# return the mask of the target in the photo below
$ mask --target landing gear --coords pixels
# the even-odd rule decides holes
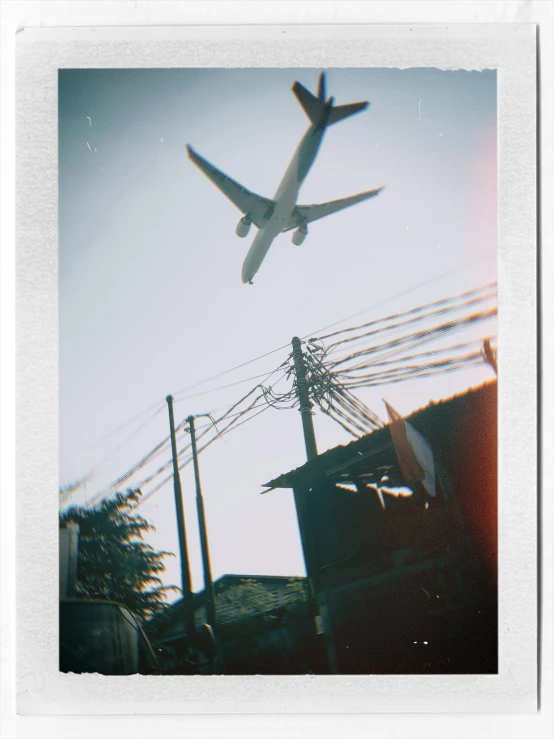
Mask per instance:
[[[251,278],[248,282],[249,285],[253,286],[253,284],[254,284],[252,279]]]

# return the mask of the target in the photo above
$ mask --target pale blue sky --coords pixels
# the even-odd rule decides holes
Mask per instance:
[[[190,142],[200,154],[253,191],[271,198],[309,121],[290,90],[295,79],[315,91],[319,69],[273,69],[211,70],[65,70],[60,72],[60,401],[61,483],[82,476],[148,419],[148,414],[102,444],[89,444],[139,412],[190,385],[375,304],[362,318],[369,320],[480,286],[496,279],[496,73],[431,70],[327,70],[328,93],[340,104],[369,99],[370,109],[330,128],[301,192],[300,203],[322,202],[385,185],[379,197],[313,224],[302,247],[292,246],[289,233],[276,239],[251,288],[242,284],[239,271],[254,234],[242,241],[233,234],[241,213],[187,160],[184,145]],[[200,458],[214,574],[303,574],[303,564],[291,492],[281,490],[260,497],[261,484],[305,460],[300,418],[296,411],[270,411],[213,445]],[[491,370],[485,366],[473,370],[357,392],[372,410],[384,418],[383,396],[403,414],[490,378]],[[168,433],[165,408],[105,463],[75,500],[81,503],[123,472]],[[142,511],[158,528],[150,542],[161,548],[178,551],[172,487],[169,483],[145,504]],[[175,403],[176,420],[233,404],[254,382]],[[202,587],[192,467],[186,467],[182,479],[194,588]],[[286,349],[201,388],[197,392],[269,371],[286,358]],[[318,413],[314,420],[320,451],[351,439],[340,427]],[[449,275],[399,299],[390,298],[445,272]],[[177,561],[168,561],[168,580],[179,582]],[[493,323],[473,330],[476,337],[496,334]]]

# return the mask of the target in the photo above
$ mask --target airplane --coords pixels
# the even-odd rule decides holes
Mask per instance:
[[[326,128],[369,107],[368,101],[335,106],[333,96],[326,100],[326,74],[322,72],[319,77],[317,98],[296,80],[291,89],[310,120],[311,124],[297,148],[273,199],[268,199],[250,191],[232,179],[198,154],[190,145],[186,146],[189,158],[231,201],[244,215],[237,224],[236,235],[244,239],[248,235],[252,222],[259,229],[242,265],[242,281],[251,285],[273,241],[280,233],[293,230],[292,244],[300,246],[306,238],[309,223],[376,196],[382,191],[383,187],[360,193],[353,196],[321,204],[297,205],[299,190],[317,156]]]

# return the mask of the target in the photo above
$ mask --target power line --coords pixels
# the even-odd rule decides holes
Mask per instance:
[[[164,405],[159,402],[159,406],[151,417],[128,437],[113,451],[102,460],[95,465],[89,473],[77,482],[72,484],[62,491],[65,502],[69,495],[90,479],[99,467],[114,456],[129,440],[135,436],[156,416],[164,409]],[[223,389],[241,384],[262,377],[268,380],[282,365],[268,373],[262,373],[253,377],[233,383],[217,388],[179,399],[179,402]],[[127,473],[116,480],[90,501],[90,505],[92,505],[109,490],[113,489],[129,479],[143,464],[139,461],[138,466],[133,466]],[[107,438],[139,418],[152,408],[152,406],[102,437],[102,441]],[[163,451],[163,447],[159,444],[155,451],[151,450],[146,461],[151,461]],[[177,428],[176,431],[180,430],[184,425],[186,421],[182,421]],[[169,443],[169,436],[164,439],[164,447]],[[165,464],[160,470],[161,471],[167,467]]]
[[[302,337],[302,339],[306,339],[314,335],[352,319],[364,314],[370,310],[407,295],[440,280],[446,276],[479,262],[493,258],[490,254],[468,262],[467,262],[433,277],[413,287],[373,304],[370,306],[346,317],[318,329]]]
[[[268,379],[283,366],[287,363],[285,362],[275,369],[268,373],[266,372],[238,381],[214,388],[181,398],[176,402],[182,402],[185,400],[191,399],[232,387],[263,377]]]
[[[387,303],[407,295],[442,279],[451,274],[481,261],[491,258],[489,255],[467,262],[445,271],[419,284],[373,304],[357,312],[325,326],[312,331],[301,338],[306,339],[328,329],[345,322]],[[279,347],[210,377],[187,386],[174,393],[175,396],[224,376],[253,363],[285,349],[290,348],[290,344],[288,343]]]
[[[389,382],[407,379],[415,375],[424,376],[437,371],[451,371],[455,368],[461,368],[461,362],[455,363],[448,361],[428,364],[419,368],[405,368],[403,372],[393,368],[369,375],[356,376],[356,372],[369,369],[368,359],[354,366],[348,366],[353,360],[378,354],[382,359],[460,329],[461,325],[484,319],[493,315],[496,311],[468,316],[461,321],[451,321],[430,329],[391,340],[387,343],[357,351],[347,356],[324,364],[312,355],[313,362],[319,362],[320,367],[316,370],[312,361],[311,369],[315,380],[322,380],[322,371],[328,374],[327,408],[324,412],[333,417],[351,433],[351,428],[344,425],[343,421],[365,434],[369,428],[375,428],[383,424],[380,419],[351,394],[349,388],[363,387],[362,379],[369,385],[377,384],[378,377]],[[444,313],[460,310],[492,296],[477,297],[460,305],[445,307],[415,318],[413,314],[433,307],[444,306],[492,288],[488,285],[452,298],[448,298],[402,313],[330,334],[310,341],[315,342],[411,314],[413,318],[382,329],[335,342],[326,351],[350,341],[358,341],[383,331],[403,328],[417,321],[424,321]],[[263,411],[239,423],[239,419],[252,411],[263,397],[269,407],[284,407],[283,403],[292,403],[287,407],[294,407],[294,389],[278,396],[273,390],[276,384],[290,374],[290,368],[268,389],[259,383],[228,409],[217,421],[229,420],[223,431],[218,433],[221,438],[234,427],[239,427]],[[162,452],[169,441],[168,436],[123,475],[114,480],[108,488],[95,496],[94,500],[124,483]],[[264,377],[266,380],[288,364],[289,358],[270,373],[263,373],[256,376],[182,398],[179,402]],[[234,371],[288,347],[287,344],[179,391],[181,393]],[[261,386],[262,391],[248,408],[231,415],[231,411],[237,408]],[[157,471],[141,481],[141,485],[148,484],[167,469],[169,462],[161,466]],[[445,276],[446,272],[400,294],[406,294]],[[102,438],[107,437],[144,415],[145,410]],[[199,451],[203,450],[216,440],[217,436],[210,439]],[[150,492],[149,496],[167,482],[170,476]],[[202,438],[210,430],[208,425],[198,438]],[[323,409],[322,396],[316,401],[318,406]],[[347,320],[343,318],[320,331]],[[158,414],[163,406],[159,403],[155,407],[160,406],[154,415]],[[106,458],[110,458],[120,449],[122,445]],[[176,430],[181,430],[185,422],[181,422]],[[358,315],[372,308],[368,308],[353,315]],[[188,449],[188,445],[181,450],[180,455]],[[394,296],[374,306],[398,297]],[[343,369],[337,371],[338,365],[344,365]],[[344,377],[345,383],[340,382],[339,377]],[[139,433],[139,428],[129,438]],[[397,361],[407,361],[406,357]],[[189,463],[189,458],[183,466]]]
[[[160,414],[163,409],[163,406],[161,406],[154,412],[155,413],[151,416],[133,432],[112,452],[108,455],[102,460],[93,467],[91,474],[94,474],[100,466],[101,466],[111,459],[119,451],[133,438],[145,428],[154,418]]]
[[[231,373],[236,370],[253,363],[284,349],[289,348],[289,344],[287,344],[238,365],[232,368],[217,374],[181,389],[174,395],[178,395],[181,393],[207,383],[213,380]]]
[[[177,402],[183,402],[186,400],[192,399],[206,395],[215,392],[242,384],[257,379],[261,377],[267,377],[269,373],[262,373],[248,378],[215,388],[179,398]]]
[[[338,374],[330,372],[323,360],[311,349],[305,357],[306,364],[310,371],[315,377],[316,383],[323,386],[323,394],[316,393],[314,398],[321,408],[320,400],[327,398],[329,409],[333,404],[333,400],[340,405],[345,413],[350,416],[351,422],[355,418],[365,424],[363,431],[367,433],[367,428],[374,429],[384,425],[382,420],[358,399],[348,391],[338,378]],[[327,350],[322,350],[321,354],[325,356]]]
[[[66,502],[69,496],[83,485],[91,480],[97,472],[99,468],[111,459],[133,438],[138,434],[164,409],[161,405],[149,418],[122,441],[114,450],[101,460],[95,464],[87,474],[78,481],[68,486],[62,486],[60,492],[64,497],[64,502]],[[137,416],[132,420],[136,420]]]
[[[427,357],[436,357],[442,354],[447,353],[455,352],[463,350],[468,350],[470,346],[478,343],[480,347],[482,343],[480,339],[477,341],[472,341],[454,345],[440,349],[435,349],[408,355],[392,359],[382,359],[382,361],[372,361],[367,366],[373,368],[400,364],[409,361],[415,361]],[[391,352],[389,356],[400,353],[401,352]]]
[[[472,325],[492,317],[496,315],[496,308],[482,313],[475,313],[457,321],[449,321],[433,328],[402,336],[392,339],[384,344],[371,346],[362,350],[358,351],[329,363],[329,366],[334,368],[352,361],[352,360],[366,356],[375,355],[390,349],[394,349],[402,347],[412,348],[419,345],[438,339],[446,337],[449,334],[461,330],[463,327]],[[363,365],[356,365],[349,370],[357,369]]]
[[[348,336],[337,340],[327,347],[328,354],[335,350],[338,346],[362,340],[370,336],[407,327],[414,324],[424,322],[442,315],[459,312],[463,310],[496,297],[496,292],[489,293],[468,299],[468,295],[473,295],[477,292],[481,292],[484,288],[449,299],[422,306],[397,314],[371,321],[367,323],[341,330],[333,333],[318,337],[313,340],[321,342],[338,335],[370,328],[382,323],[386,325],[352,336]],[[447,305],[454,302],[459,304]],[[432,308],[426,313],[422,312]]]
[[[326,330],[365,313],[377,307],[407,295],[442,279],[446,276],[461,269],[491,257],[485,256],[443,272],[419,284],[371,305],[357,312],[302,336],[302,340]],[[231,373],[237,370],[285,349],[291,346],[286,344],[203,380],[185,387],[178,391],[174,396],[195,388]],[[81,454],[89,448],[109,438],[151,410],[163,405],[163,401],[159,401],[134,416],[127,421],[108,432],[98,439],[89,443],[78,452],[65,454],[62,459],[66,458],[71,454]],[[189,399],[230,387],[236,384],[240,384],[249,380],[244,380],[200,393],[182,398],[178,401]],[[249,379],[257,379],[264,375],[260,374]]]
[[[310,382],[312,387],[327,381],[327,407],[322,398],[315,398],[318,407],[337,422],[353,436],[357,437],[383,425],[382,420],[353,395],[349,388],[357,388],[378,384],[376,377],[382,377],[383,384],[419,377],[423,377],[441,371],[451,371],[462,368],[466,363],[475,361],[476,355],[464,358],[452,358],[415,367],[393,368],[359,378],[354,377],[348,382],[344,383],[339,380],[339,375],[348,374],[348,370],[332,372],[312,352],[306,355],[308,367],[312,375]],[[291,402],[295,395],[294,388],[286,393],[278,395],[272,389],[289,374],[285,371],[279,379],[255,398],[249,407],[235,414],[231,421],[230,410],[237,407],[254,392],[254,388],[217,421],[227,419],[229,423],[200,448],[199,453],[232,430],[239,427],[270,407],[284,407],[285,402],[290,403],[288,407],[295,407],[295,402]],[[472,314],[461,321],[445,323],[414,335],[405,336],[383,345],[357,352],[349,357],[348,361],[373,351],[377,352],[392,346],[396,353],[404,350],[405,346],[395,347],[399,343],[419,343],[431,341],[438,332],[440,337],[446,331],[460,330],[460,324],[473,322],[487,316],[489,314]],[[254,410],[263,396],[267,404],[265,408],[239,423],[239,419]],[[148,498],[169,480],[170,476],[148,493]],[[452,309],[442,309],[424,318],[437,316]],[[355,366],[354,370],[372,367],[366,362]],[[456,307],[470,307],[475,301],[467,301],[464,305]],[[180,469],[191,462],[191,456],[180,467]],[[338,365],[345,360],[337,360],[329,366]],[[434,352],[423,352],[419,356],[432,355]],[[285,362],[268,376],[283,368]],[[447,300],[461,300],[466,295]],[[406,361],[411,357],[405,357],[396,361]],[[449,349],[454,350],[464,345],[458,345]],[[141,484],[146,484],[153,478],[149,478]],[[443,349],[438,352],[443,354],[447,349]],[[390,356],[393,352],[389,351],[385,356]],[[163,470],[162,467],[153,477]],[[446,301],[437,301],[442,304]]]
[[[372,374],[361,378],[356,381],[345,382],[345,386],[350,389],[377,386],[430,376],[434,374],[445,372],[450,372],[483,363],[479,353],[475,353],[453,360],[443,360],[439,362],[411,367],[393,369],[386,372]]]
[[[155,458],[164,448],[168,443],[171,437],[167,436],[160,442],[156,445],[145,455],[122,475],[113,481],[89,502],[89,507],[93,505],[107,493],[119,487],[126,482],[140,469]],[[185,421],[182,421],[177,428],[178,429],[184,425]]]
[[[323,413],[336,422],[351,435],[357,438],[382,424],[381,420],[345,389],[335,375],[328,371],[321,359],[313,353],[305,355],[305,363],[311,376],[309,382],[319,385],[318,392],[310,394],[313,400]]]
[[[66,452],[60,459],[65,459],[70,456],[78,456],[91,447],[96,445],[109,438],[119,431],[122,430],[132,423],[140,418],[150,411],[160,406],[163,408],[163,401],[158,401],[158,402],[149,406],[139,413],[102,436],[88,443],[83,447],[75,452]]]
[[[257,385],[238,401],[231,406],[222,416],[203,427],[201,433],[197,435],[197,440],[201,440],[215,425],[216,435],[200,448],[198,454],[219,437],[223,437],[238,420],[253,409],[264,396],[264,392],[260,393],[254,400],[249,407],[233,414],[231,412],[252,395],[261,385]],[[93,498],[89,505],[92,505],[105,495],[130,479],[136,472],[154,459],[167,445],[170,439],[168,436],[121,476]],[[169,460],[155,471],[139,482],[136,487],[140,488],[148,484],[165,471],[171,466],[173,460]],[[149,491],[136,507],[142,503],[173,478],[171,473],[156,485],[153,490]],[[178,460],[191,447],[189,442],[176,453]],[[222,431],[217,430],[217,424],[225,420],[230,421]],[[192,459],[191,455],[179,466],[179,470],[183,469]],[[176,433],[184,428],[186,421],[182,421],[176,428]],[[282,364],[277,369],[263,375],[269,377],[282,368]],[[243,424],[239,423],[237,427]]]
[[[255,403],[264,396],[260,395],[249,408],[242,412],[235,414],[236,418],[221,431],[216,433],[209,441],[198,449],[198,455],[219,438],[224,436],[239,427],[248,422],[265,411],[270,407],[266,406],[250,417],[235,425],[233,425],[239,418],[243,416],[255,407]],[[152,490],[148,491],[138,504],[134,507],[138,507],[149,499],[173,478],[171,474],[157,484]],[[189,455],[178,467],[179,471],[185,468],[193,460],[193,456]],[[184,449],[179,452],[178,456],[180,456]]]

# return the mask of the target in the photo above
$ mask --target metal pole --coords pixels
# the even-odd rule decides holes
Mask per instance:
[[[168,405],[173,466],[174,490],[180,553],[181,575],[181,585],[182,589],[185,621],[185,628],[188,639],[193,640],[195,632],[195,626],[188,555],[181,485],[178,464],[173,407],[173,397],[169,394],[166,399]]]
[[[309,398],[309,392],[306,379],[306,369],[302,352],[300,339],[295,336],[292,340],[293,358],[296,376],[297,390],[303,427],[305,444],[308,462],[318,455],[317,449],[311,409],[312,405]]]
[[[200,480],[194,421],[194,415],[187,418],[191,438],[194,469],[196,488],[196,498],[199,526],[204,577],[204,590],[206,601],[206,613],[207,623],[211,626],[215,634],[216,624],[215,599],[211,569],[203,499]]]

